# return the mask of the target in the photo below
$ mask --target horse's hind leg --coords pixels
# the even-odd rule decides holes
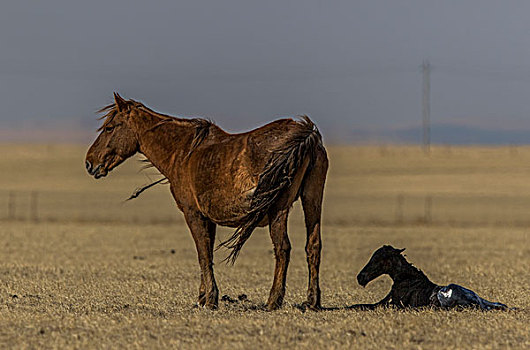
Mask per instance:
[[[274,276],[273,285],[267,303],[267,310],[271,311],[277,309],[282,305],[285,293],[286,277],[290,256],[291,247],[287,233],[287,223],[289,208],[286,208],[273,214],[269,214],[269,226],[271,238],[273,243],[276,262]]]
[[[328,162],[326,154],[324,150],[318,149],[315,157],[315,161],[310,170],[307,174],[302,185],[301,198],[304,212],[307,235],[306,244],[305,248],[309,273],[307,300],[304,304],[311,309],[318,310],[321,306],[319,282],[319,269],[321,257],[321,215],[324,186],[328,167]]]
[[[213,269],[213,252],[216,230],[216,225],[208,219],[204,217],[199,213],[193,212],[185,212],[185,218],[194,240],[196,246],[201,273],[201,282],[199,290],[198,305],[213,309],[217,308],[218,304],[218,290],[215,279]]]

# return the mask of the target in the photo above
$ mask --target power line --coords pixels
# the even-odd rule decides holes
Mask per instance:
[[[431,66],[429,60],[424,60],[422,64],[423,88],[422,104],[423,126],[423,149],[426,154],[430,154],[430,133],[431,129],[430,122],[430,76]]]

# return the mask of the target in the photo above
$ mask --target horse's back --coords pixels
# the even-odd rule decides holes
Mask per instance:
[[[279,149],[290,140],[297,131],[303,126],[300,122],[290,119],[279,119],[253,130],[244,133],[232,134],[227,133],[217,127],[212,128],[208,137],[191,155],[189,161],[189,176],[197,204],[201,211],[217,223],[229,226],[237,226],[239,222],[249,211],[252,197],[260,176],[274,151]]]

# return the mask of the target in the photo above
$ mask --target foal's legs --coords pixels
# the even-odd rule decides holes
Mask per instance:
[[[282,305],[285,293],[286,277],[290,256],[291,247],[287,233],[287,222],[289,209],[287,208],[269,215],[269,227],[271,238],[273,243],[276,262],[273,283],[267,303],[267,310],[271,311],[277,309]]]
[[[201,282],[199,291],[198,304],[211,309],[217,308],[218,304],[218,290],[214,276],[213,267],[213,250],[215,241],[216,227],[214,223],[197,212],[193,211],[188,211],[184,213],[186,221],[190,230],[196,245],[201,273]]]
[[[310,308],[316,310],[321,308],[321,300],[319,284],[319,269],[321,257],[321,215],[324,186],[328,167],[328,161],[325,151],[318,149],[313,166],[310,171],[305,177],[301,197],[304,213],[307,232],[307,238],[305,247],[309,272],[309,276],[307,300],[304,304]]]

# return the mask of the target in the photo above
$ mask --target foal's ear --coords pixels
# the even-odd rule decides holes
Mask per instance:
[[[119,112],[121,112],[125,110],[127,106],[127,103],[118,93],[114,92],[114,97],[116,106]]]

